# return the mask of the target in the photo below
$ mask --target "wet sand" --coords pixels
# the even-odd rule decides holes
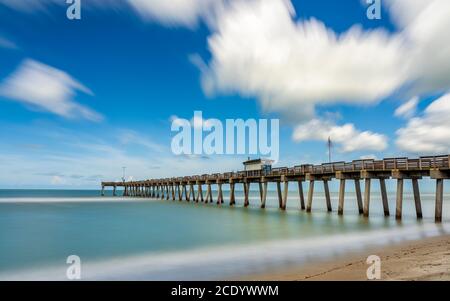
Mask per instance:
[[[450,236],[442,236],[416,241],[412,241],[392,246],[386,246],[378,248],[372,248],[362,252],[355,253],[345,256],[340,256],[332,260],[324,261],[320,261],[301,266],[278,270],[274,270],[263,274],[253,275],[240,278],[239,280],[283,280],[288,281],[299,280],[307,280],[326,281],[335,280],[340,281],[351,280],[362,281],[367,280],[366,272],[369,266],[366,262],[368,255],[376,255],[380,257],[381,261],[381,280],[450,280]]]

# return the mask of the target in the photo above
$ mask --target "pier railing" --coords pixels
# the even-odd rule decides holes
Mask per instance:
[[[424,156],[412,159],[405,157],[377,159],[361,159],[348,162],[342,161],[338,162],[324,163],[319,165],[307,164],[298,165],[291,167],[277,167],[270,170],[238,171],[177,177],[126,182],[102,182],[102,195],[105,187],[114,187],[113,194],[116,195],[116,187],[124,187],[124,196],[159,197],[169,199],[170,189],[173,201],[177,195],[181,202],[184,193],[186,201],[190,200],[191,196],[195,196],[194,185],[197,186],[197,192],[196,201],[204,201],[202,189],[202,185],[207,185],[206,202],[212,201],[211,185],[218,185],[218,204],[223,203],[222,184],[230,184],[230,205],[234,205],[234,184],[239,183],[244,184],[245,206],[249,205],[249,196],[250,184],[254,182],[259,183],[261,202],[261,207],[264,208],[268,182],[276,182],[280,208],[285,210],[287,199],[289,181],[297,181],[302,209],[311,210],[315,181],[323,181],[328,211],[332,211],[328,185],[328,181],[334,178],[340,180],[339,203],[338,213],[343,214],[345,187],[345,180],[354,180],[359,213],[369,216],[370,188],[371,179],[379,179],[385,216],[389,216],[385,179],[393,178],[397,180],[396,209],[396,217],[400,219],[402,215],[403,187],[404,179],[412,179],[417,217],[422,218],[422,212],[418,180],[425,176],[436,179],[436,202],[435,217],[436,221],[441,221],[442,217],[443,187],[443,179],[450,179],[450,154],[441,156]],[[302,181],[310,181],[307,205],[305,207],[302,185]],[[363,205],[360,184],[361,179],[365,180],[364,203]],[[284,183],[284,189],[282,193],[280,183]],[[186,190],[189,185],[189,194]]]

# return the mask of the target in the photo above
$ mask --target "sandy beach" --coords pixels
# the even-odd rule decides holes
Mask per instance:
[[[362,281],[367,280],[366,272],[369,265],[365,263],[368,255],[376,255],[380,257],[381,261],[381,280],[450,280],[450,236],[441,236],[417,241],[413,241],[392,246],[370,249],[363,252],[351,254],[351,255],[338,257],[333,260],[315,262],[304,266],[272,271],[262,274],[244,277],[239,280],[265,280],[302,281],[306,280],[325,281],[336,280],[340,281],[351,280]]]

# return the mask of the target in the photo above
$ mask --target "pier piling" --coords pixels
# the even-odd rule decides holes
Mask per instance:
[[[285,210],[286,210],[288,194],[288,190],[289,182],[288,180],[284,180],[284,188],[283,192],[282,201],[280,208],[280,209]]]
[[[444,179],[437,179],[436,182],[436,195],[435,214],[435,221],[439,223],[442,222],[442,217],[443,197],[443,185]]]
[[[380,188],[382,199],[384,214],[386,216],[390,216],[390,213],[388,200],[386,186],[385,182],[385,178],[380,178],[379,180],[380,184]]]
[[[306,210],[307,212],[311,212],[312,208],[313,195],[314,189],[314,180],[310,180],[308,193],[307,206]]]
[[[397,220],[401,220],[402,219],[402,215],[403,197],[403,183],[404,183],[403,179],[397,179],[397,185],[396,204],[396,218]]]
[[[324,187],[325,199],[326,201],[327,211],[330,212],[332,211],[331,199],[329,190],[328,179],[324,179],[323,181]]]
[[[367,217],[369,216],[370,202],[370,196],[371,184],[371,180],[370,178],[366,178],[365,181],[364,201],[364,209],[363,207],[364,216]]]
[[[306,209],[305,204],[303,188],[303,182],[304,181],[300,180],[298,182],[298,188],[300,203],[300,208],[301,210],[305,210]]]
[[[418,180],[417,178],[413,178],[412,181],[413,190],[414,198],[415,203],[416,215],[418,219],[422,219],[423,217],[422,211],[420,194]]]
[[[343,215],[344,207],[345,189],[346,180],[344,179],[340,179],[339,197],[338,214],[339,215]]]
[[[243,181],[244,195],[244,207],[248,207],[249,205],[249,197],[250,183],[248,183],[245,181],[244,183]]]
[[[230,181],[230,206],[236,205],[235,204],[235,184],[233,180],[231,178]]]
[[[266,205],[267,191],[268,186],[268,182],[264,180],[262,184],[263,184],[263,192],[261,202],[261,208],[264,209]]]

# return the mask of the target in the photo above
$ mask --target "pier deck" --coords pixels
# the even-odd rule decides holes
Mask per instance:
[[[244,197],[244,206],[249,206],[249,197],[250,185],[254,183],[259,186],[261,208],[265,208],[268,183],[272,182],[276,183],[279,206],[281,210],[286,210],[289,183],[294,182],[298,183],[300,208],[311,213],[315,182],[323,182],[327,207],[328,211],[332,212],[328,182],[333,179],[340,180],[338,214],[342,215],[344,211],[346,181],[353,181],[355,185],[355,191],[359,213],[368,217],[370,210],[370,192],[372,179],[380,181],[381,196],[385,215],[390,216],[385,180],[390,179],[397,180],[397,186],[395,216],[399,221],[402,217],[404,179],[412,181],[417,218],[422,219],[421,201],[418,180],[427,177],[436,180],[435,221],[442,222],[443,192],[444,179],[450,179],[450,155],[442,156],[429,156],[412,159],[408,158],[387,158],[380,160],[365,159],[348,162],[336,162],[317,165],[306,164],[292,167],[280,167],[265,171],[260,170],[231,172],[180,177],[142,180],[143,181],[117,182],[101,182],[103,196],[105,187],[113,187],[113,195],[116,195],[116,187],[124,187],[122,196],[159,198],[169,200],[204,202],[213,202],[211,185],[217,185],[217,204],[224,203],[222,185],[230,185],[230,196],[229,203],[232,207],[235,203],[235,184],[243,185]],[[309,188],[307,192],[306,204],[302,185],[304,181],[309,182]],[[362,195],[360,183],[362,179],[364,183],[364,195]],[[203,185],[207,185],[206,195],[203,194]]]

